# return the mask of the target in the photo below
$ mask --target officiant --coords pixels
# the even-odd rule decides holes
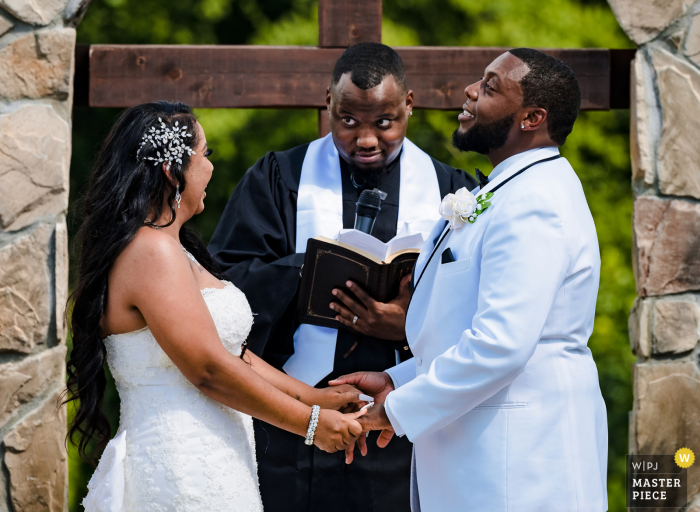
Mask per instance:
[[[403,227],[427,234],[440,217],[438,210],[442,197],[463,187],[474,189],[478,184],[469,174],[432,159],[405,137],[414,102],[400,55],[387,46],[376,43],[362,43],[348,48],[337,61],[326,97],[331,134],[312,142],[286,151],[269,152],[247,171],[231,196],[208,248],[222,265],[229,280],[245,293],[256,317],[249,339],[249,349],[286,373],[313,386],[323,387],[336,376],[364,370],[382,371],[412,356],[405,340],[404,323],[408,298],[407,279],[397,300],[383,305],[366,296],[367,305],[354,304],[354,331],[299,324],[294,317],[307,240],[319,236],[334,238],[342,228],[354,228],[357,199],[363,190],[378,188],[386,194],[371,234],[386,243]],[[405,438],[396,440],[380,453],[375,449],[346,466],[343,452],[329,454],[305,445],[302,438],[255,420],[255,434],[261,495],[266,512],[314,511],[403,511],[409,510],[409,487],[412,446]],[[335,308],[347,314],[346,297],[341,294]],[[366,297],[355,285],[356,296]]]

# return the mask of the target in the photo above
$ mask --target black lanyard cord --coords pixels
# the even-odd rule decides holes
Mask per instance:
[[[530,168],[538,164],[554,160],[561,158],[561,155],[556,155],[551,157],[533,162],[517,172],[489,191],[490,193],[494,193],[504,185]],[[430,256],[413,288],[414,293],[422,278],[424,273],[441,244],[451,230],[449,229],[443,233],[443,234],[435,246]]]
[[[440,245],[450,231],[450,229],[447,229],[440,238],[429,258],[422,271],[417,282],[414,287],[414,292],[421,280],[425,271],[430,263],[431,259],[436,253]]]
[[[539,160],[530,164],[514,174],[488,192],[494,193],[503,186],[511,180],[523,173],[523,172],[536,165],[542,163],[554,160],[561,158],[561,155],[556,155],[545,159]]]

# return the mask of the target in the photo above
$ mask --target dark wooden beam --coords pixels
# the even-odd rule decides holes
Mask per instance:
[[[630,105],[631,62],[635,57],[636,49],[610,49],[611,70],[610,77],[610,109],[629,109]]]
[[[89,77],[89,105],[99,107],[125,107],[159,99],[180,100],[197,107],[220,108],[325,108],[325,94],[335,62],[343,50],[339,48],[247,46],[204,46],[94,45],[89,49],[89,74],[76,62],[76,90],[81,86],[80,77]],[[486,65],[507,49],[501,48],[444,47],[403,47],[396,49],[402,57],[407,70],[409,85],[415,92],[416,108],[450,110],[459,110],[463,102],[464,87],[480,78]],[[601,110],[629,107],[629,64],[634,52],[602,49],[544,49],[571,66],[578,76],[582,90],[582,108],[586,110]]]
[[[459,109],[465,100],[464,91],[466,86],[479,80],[483,76],[485,68],[496,58],[508,49],[502,48],[472,47],[405,47],[396,49],[404,61],[408,78],[409,87],[414,90],[418,108],[445,110]],[[605,110],[610,108],[610,51],[605,49],[541,49],[545,52],[567,63],[577,75],[582,91],[582,110]]]
[[[381,42],[382,6],[382,0],[319,0],[319,46],[327,48],[333,47],[344,48],[362,42]]]
[[[318,108],[324,105],[326,87],[329,83],[333,65],[343,50],[310,47],[228,46],[158,46],[146,45],[122,46],[96,45],[90,49],[90,106],[124,107],[158,99],[179,100],[196,107],[264,108]]]
[[[76,45],[75,49],[74,80],[74,85],[73,104],[77,106],[85,106],[89,105],[90,64],[90,45]]]

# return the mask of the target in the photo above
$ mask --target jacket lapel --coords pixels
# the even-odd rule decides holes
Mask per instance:
[[[413,294],[407,311],[406,322],[406,328],[407,338],[410,344],[412,338],[411,335],[417,335],[425,318],[428,303],[430,300],[436,271],[440,262],[440,249],[447,248],[450,236],[449,223],[445,222],[441,230],[435,230],[430,234],[437,234],[437,238],[434,238],[431,242],[432,247],[430,253],[426,252],[425,263],[421,265],[423,258],[419,258],[414,272],[414,276],[418,272],[418,277],[412,277],[412,281],[416,278],[416,284],[413,288]],[[425,251],[429,247],[426,244]],[[443,243],[439,243],[441,239]]]

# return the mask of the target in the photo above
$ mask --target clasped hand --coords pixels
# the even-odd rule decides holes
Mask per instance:
[[[354,447],[356,440],[362,436],[363,428],[357,419],[364,415],[367,411],[358,411],[357,403],[362,404],[358,397],[360,393],[357,388],[349,384],[341,384],[336,386],[319,389],[314,387],[312,395],[308,401],[321,407],[318,424],[313,443],[321,449],[330,453]],[[301,401],[300,395],[296,397]]]
[[[362,410],[352,413],[345,414],[334,410],[322,409],[319,414],[318,424],[316,430],[314,438],[314,444],[319,448],[327,452],[332,453],[341,450],[352,450],[357,439],[363,438],[363,426],[358,422],[359,418],[366,414],[366,410]]]
[[[376,444],[381,448],[386,447],[393,436],[394,432],[385,410],[384,403],[387,395],[395,389],[391,378],[386,372],[358,372],[328,382],[332,386],[339,386],[352,385],[364,393],[374,398],[374,406],[366,410],[366,414],[356,417],[364,433],[373,430],[382,430]],[[367,455],[366,436],[360,436],[357,441],[358,446],[362,455]],[[354,444],[345,448],[347,465],[353,461]]]

